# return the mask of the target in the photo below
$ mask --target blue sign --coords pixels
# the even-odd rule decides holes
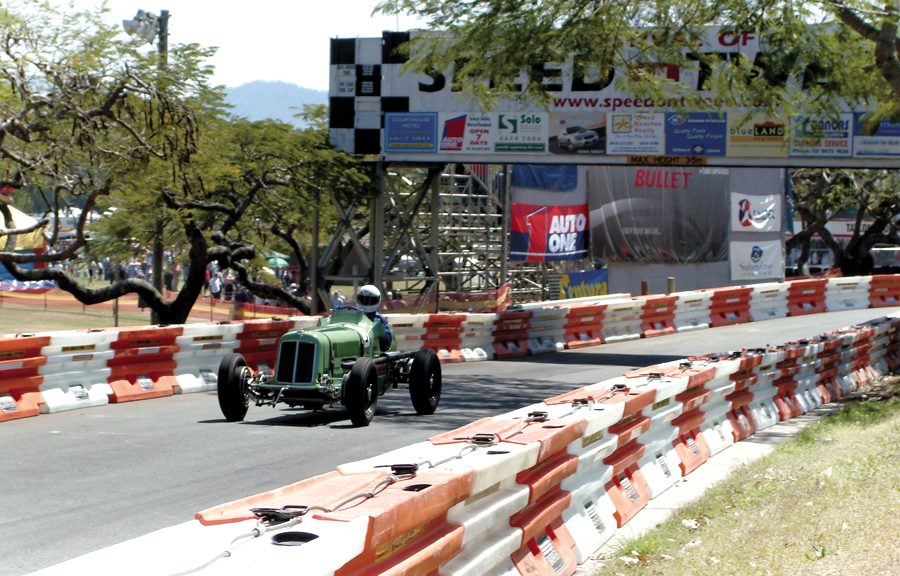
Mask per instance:
[[[874,134],[867,134],[864,127],[865,113],[855,113],[853,148],[854,157],[900,157],[900,122],[893,122],[888,119],[884,119],[876,126]]]
[[[386,113],[385,118],[384,152],[389,153],[393,152],[402,153],[435,153],[438,148],[437,128],[438,124],[438,115],[434,112],[424,112],[420,113]]]
[[[861,113],[857,112],[855,115],[855,127],[854,134],[857,136],[867,135],[883,137],[900,137],[900,122],[893,122],[888,118],[883,119],[876,127],[874,134],[866,134],[864,127],[866,113]]]
[[[666,156],[724,156],[726,152],[726,137],[727,131],[726,118],[724,114],[710,113],[667,113],[665,121],[666,147]]]
[[[560,287],[558,299],[569,299],[586,297],[608,295],[608,269],[604,269],[592,271],[567,273],[562,275],[560,279]]]

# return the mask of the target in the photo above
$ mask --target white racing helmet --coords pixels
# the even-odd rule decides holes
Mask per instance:
[[[373,285],[364,285],[358,290],[356,297],[357,306],[364,312],[369,313],[377,311],[381,301],[381,294],[379,289]]]

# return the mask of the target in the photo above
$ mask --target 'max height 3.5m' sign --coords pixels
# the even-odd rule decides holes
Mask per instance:
[[[641,99],[618,89],[615,72],[604,76],[575,73],[575,63],[545,64],[533,71],[554,98],[545,106],[507,101],[488,111],[471,97],[453,90],[453,70],[427,74],[402,71],[406,60],[395,49],[410,38],[410,33],[385,33],[382,38],[331,40],[330,115],[331,141],[338,147],[354,154],[376,154],[387,160],[435,162],[540,163],[760,166],[900,166],[900,123],[882,122],[874,134],[863,134],[860,110],[848,110],[837,117],[767,115],[752,108],[726,109],[714,94],[699,91],[715,68],[696,61],[690,66],[660,65],[658,73],[693,90],[710,105],[710,112],[686,112],[685,98]],[[710,54],[724,67],[743,59],[758,63],[763,52],[758,37],[752,33],[735,34],[711,28],[694,52]]]

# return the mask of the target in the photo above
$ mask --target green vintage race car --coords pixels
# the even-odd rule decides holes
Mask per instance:
[[[221,410],[227,421],[242,421],[251,402],[259,406],[274,406],[279,403],[315,410],[338,405],[345,405],[354,426],[367,426],[373,418],[378,397],[402,383],[407,384],[414,409],[421,415],[434,413],[438,405],[442,391],[441,365],[434,350],[424,348],[414,352],[381,351],[379,345],[380,324],[374,323],[362,311],[347,309],[335,311],[331,316],[321,318],[315,328],[289,331],[279,338],[274,373],[263,373],[252,370],[241,354],[232,353],[223,358],[218,369],[217,395]]]

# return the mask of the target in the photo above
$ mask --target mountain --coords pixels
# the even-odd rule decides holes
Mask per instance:
[[[293,84],[277,81],[254,81],[235,87],[229,87],[225,89],[227,103],[233,106],[232,114],[252,120],[275,119],[299,127],[303,127],[302,119],[292,117],[301,112],[304,104],[328,104],[328,92],[304,88]]]

